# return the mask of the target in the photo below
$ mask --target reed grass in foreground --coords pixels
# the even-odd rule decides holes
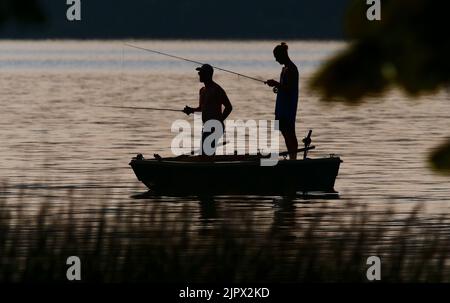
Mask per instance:
[[[207,228],[199,228],[198,221],[187,212],[170,213],[145,200],[128,208],[121,204],[114,209],[100,205],[96,208],[83,209],[82,205],[74,203],[73,193],[69,192],[65,199],[67,203],[54,205],[51,198],[43,198],[38,211],[30,213],[19,203],[9,203],[7,197],[0,197],[0,282],[66,282],[66,259],[70,256],[79,256],[82,262],[82,281],[87,282],[305,282],[366,282],[367,258],[373,254],[382,258],[382,282],[450,282],[450,268],[448,252],[450,235],[449,216],[423,218],[419,207],[402,219],[389,211],[377,216],[354,203],[342,205],[353,217],[342,218],[324,208],[312,215],[294,228],[285,228],[281,223],[264,230],[249,216],[244,214],[210,224]]]

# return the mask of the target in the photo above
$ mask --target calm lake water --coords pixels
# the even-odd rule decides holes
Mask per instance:
[[[226,221],[236,213],[253,218],[261,229],[271,228],[274,224],[291,228],[314,216],[315,211],[324,208],[337,213],[336,219],[352,219],[353,211],[344,207],[348,201],[365,207],[376,216],[394,207],[400,214],[406,214],[419,202],[426,206],[420,215],[428,218],[450,213],[450,178],[437,175],[428,168],[427,157],[429,152],[449,134],[450,126],[449,94],[444,92],[414,100],[397,91],[392,91],[383,98],[372,99],[357,107],[322,102],[306,88],[306,81],[325,59],[344,48],[346,44],[334,42],[290,42],[290,53],[300,70],[301,83],[297,127],[298,137],[303,138],[309,129],[313,130],[313,143],[317,149],[309,155],[315,157],[332,153],[342,156],[343,162],[335,187],[340,194],[340,200],[317,198],[295,200],[286,208],[277,197],[215,197],[213,204],[207,205],[194,197],[180,198],[168,197],[137,199],[132,197],[148,190],[137,180],[128,164],[131,158],[139,152],[149,157],[156,153],[169,157],[171,140],[174,136],[170,129],[173,120],[187,118],[181,113],[102,108],[95,105],[182,108],[186,105],[196,105],[200,86],[194,65],[126,47],[123,41],[108,42],[52,41],[1,41],[0,46],[0,84],[1,88],[0,135],[0,196],[11,208],[20,203],[32,214],[46,198],[56,205],[68,204],[68,195],[75,201],[75,209],[89,217],[89,211],[103,205],[112,210],[121,205],[126,211],[143,204],[151,204],[172,214],[187,212],[194,225],[213,228],[215,223]],[[262,79],[279,78],[280,66],[273,60],[272,50],[276,42],[141,41],[136,44],[219,66]],[[234,106],[231,119],[273,119],[275,96],[269,88],[257,82],[217,71],[215,78],[226,90]]]

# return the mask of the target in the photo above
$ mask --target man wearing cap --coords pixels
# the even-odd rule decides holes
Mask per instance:
[[[213,73],[214,71],[212,66],[208,64],[205,64],[200,67],[196,68],[198,72],[200,82],[204,83],[204,87],[201,88],[199,94],[199,106],[194,108],[187,106],[182,111],[188,115],[195,112],[202,112],[202,119],[204,127],[202,133],[202,154],[205,152],[204,143],[206,138],[214,132],[219,130],[213,128],[213,130],[205,129],[205,125],[209,122],[218,121],[222,127],[221,132],[223,134],[224,121],[230,114],[232,110],[232,106],[231,103],[222,87],[213,81]],[[215,142],[211,145],[215,151]],[[221,110],[223,105],[223,111]]]

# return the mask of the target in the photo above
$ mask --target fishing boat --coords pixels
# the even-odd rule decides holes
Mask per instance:
[[[303,159],[297,160],[286,159],[287,152],[279,154],[281,158],[275,166],[261,166],[261,159],[269,156],[255,155],[229,155],[197,156],[185,155],[164,158],[156,154],[153,159],[145,159],[141,153],[131,160],[130,165],[138,179],[146,185],[152,192],[161,194],[251,194],[284,195],[288,194],[316,192],[337,194],[334,188],[335,182],[342,161],[339,156],[332,155],[325,157],[314,159],[307,157],[307,152],[316,147],[310,146],[297,150],[304,153]]]

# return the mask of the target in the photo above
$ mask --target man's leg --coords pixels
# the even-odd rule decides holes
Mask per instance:
[[[204,145],[206,138],[212,134],[213,134],[214,130],[214,128],[212,132],[202,132],[202,138],[201,145],[202,155],[207,155],[207,153],[205,151],[205,147]],[[210,146],[206,147],[209,149],[212,149],[213,153],[212,155],[215,155],[216,150],[217,146],[217,143],[219,139],[215,140],[213,140]]]
[[[281,119],[279,122],[280,128],[280,130],[284,138],[289,155],[289,159],[293,160],[297,159],[298,140],[297,139],[295,129],[295,121],[293,121]]]
[[[208,132],[202,131],[201,146],[201,153],[202,155],[206,155],[205,151],[205,147],[204,146],[206,138],[212,133],[210,132]]]
[[[289,135],[289,141],[290,146],[288,150],[290,151],[290,159],[295,160],[297,159],[298,141],[296,136],[295,129],[290,132]]]
[[[285,140],[286,146],[288,150],[290,159],[293,160],[297,159],[298,141],[296,136],[295,129],[286,129],[282,131],[282,134]]]
[[[212,119],[205,122],[203,126],[202,133],[202,154],[207,155],[215,155],[217,146],[220,139],[224,134],[224,124],[217,120]]]

